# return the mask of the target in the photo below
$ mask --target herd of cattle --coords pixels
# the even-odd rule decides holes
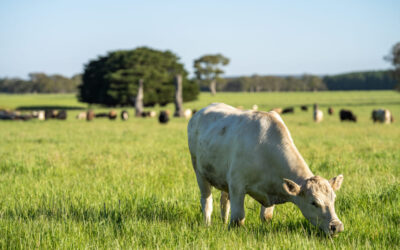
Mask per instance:
[[[33,111],[29,113],[21,113],[20,111],[0,110],[0,120],[22,120],[24,121],[33,119],[44,120],[56,119],[61,120],[67,120],[67,110],[49,110]],[[95,113],[93,110],[89,110],[86,112],[82,112],[76,115],[76,119],[80,120],[84,120],[91,121],[98,118],[107,118],[111,120],[116,120],[118,117],[118,113],[115,109],[108,112]],[[169,122],[170,118],[170,112],[167,110],[159,111],[158,120],[161,124],[165,124]],[[141,113],[138,117],[148,118],[155,118],[158,114],[154,111],[146,111]],[[120,112],[120,116],[121,120],[125,121],[129,119],[129,115],[128,111],[124,110]],[[196,110],[186,109],[184,112],[184,117],[188,119],[196,112]]]
[[[67,119],[67,110],[49,110],[33,111],[28,114],[24,114],[18,111],[0,110],[0,120],[28,120],[32,119],[45,120],[54,119],[63,120]],[[76,117],[77,119],[91,121],[97,118],[108,118],[115,121],[118,117],[118,113],[115,109],[108,112],[95,113],[94,111],[90,110],[88,111],[79,113]],[[378,109],[372,111],[371,118],[374,122],[378,122],[387,124],[395,122],[392,113],[387,109]],[[351,110],[341,109],[339,112],[339,117],[341,121],[357,122],[357,117]],[[314,104],[313,109],[313,120],[318,123],[323,121],[323,111],[319,108],[317,104]],[[170,114],[169,110],[159,111],[158,119],[161,124],[165,124],[169,122],[170,118]],[[271,109],[279,114],[287,114],[294,113],[295,107],[288,107],[286,108],[277,108]],[[147,118],[145,117],[153,118],[157,116],[156,111],[145,111],[140,114],[139,117]],[[196,112],[196,110],[186,109],[184,112],[184,117],[188,119]],[[124,110],[120,112],[121,120],[125,121],[129,119],[129,115],[128,111]],[[330,116],[334,114],[334,110],[332,107],[328,107],[327,112]],[[304,112],[308,112],[308,106],[303,105],[299,108]],[[252,110],[258,111],[258,106],[253,104]],[[241,106],[238,106],[237,109],[245,109]]]
[[[372,111],[371,118],[375,124],[375,122],[378,122],[387,124],[395,122],[392,113],[387,109],[377,109]],[[357,122],[357,116],[350,110],[344,109],[339,110],[339,117],[341,121]],[[317,104],[314,104],[313,109],[313,118],[316,123],[322,122],[323,118],[323,110],[319,109]],[[279,114],[294,113],[294,107],[283,108],[277,108],[271,109]],[[334,114],[334,110],[332,107],[328,107],[327,112],[330,116]],[[299,107],[302,111],[307,112],[308,108],[305,104]],[[255,106],[253,106],[253,110],[256,110]]]

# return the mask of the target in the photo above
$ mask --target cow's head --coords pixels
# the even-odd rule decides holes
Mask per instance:
[[[334,205],[336,196],[334,192],[340,188],[343,180],[343,175],[336,176],[329,181],[319,176],[314,176],[306,180],[301,186],[290,180],[284,178],[283,189],[289,194],[291,201],[299,207],[302,213],[312,224],[317,226],[323,230],[326,234],[335,234],[343,231],[344,227],[342,223],[336,215]]]

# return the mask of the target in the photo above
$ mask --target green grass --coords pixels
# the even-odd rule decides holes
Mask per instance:
[[[246,227],[229,231],[219,218],[219,192],[214,190],[213,226],[204,227],[200,210],[199,193],[187,150],[186,119],[174,119],[166,126],[159,125],[155,119],[131,119],[126,122],[101,119],[90,122],[74,120],[74,115],[80,111],[70,111],[68,121],[0,121],[0,249],[29,248],[212,248],[220,249],[258,248],[319,248],[398,248],[400,241],[400,94],[388,91],[367,92],[279,93],[221,93],[214,97],[202,93],[198,101],[185,104],[186,107],[199,109],[212,102],[223,102],[236,106],[250,107],[257,103],[262,111],[275,107],[296,106],[296,113],[282,116],[298,148],[314,173],[329,178],[342,173],[345,177],[341,190],[337,191],[336,211],[346,230],[333,240],[322,234],[304,218],[298,208],[289,203],[277,206],[272,222],[263,224],[258,220],[259,204],[250,198],[246,197]],[[0,107],[13,108],[32,105],[87,106],[76,101],[73,95],[0,95]],[[390,125],[373,124],[370,118],[371,110],[382,106],[393,111],[396,122]],[[326,110],[327,105],[332,105],[337,113],[342,106],[352,109],[360,119],[358,123],[340,123],[337,114],[328,117]],[[325,113],[325,120],[320,124],[313,124],[311,110],[302,113],[297,106],[318,102]]]

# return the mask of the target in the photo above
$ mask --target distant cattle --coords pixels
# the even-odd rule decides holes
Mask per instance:
[[[169,117],[169,111],[167,110],[165,111],[161,111],[158,118],[160,123],[163,124],[164,124],[168,123],[170,118]]]
[[[37,118],[39,118],[37,119],[42,121],[45,120],[45,111],[41,110],[37,112],[38,114]]]
[[[76,119],[81,120],[85,120],[87,115],[87,113],[86,112],[82,112],[78,114],[77,113]]]
[[[56,117],[58,119],[62,120],[66,120],[67,118],[67,112],[66,110],[62,110],[60,111],[59,111]]]
[[[389,110],[385,109],[379,109],[377,110],[373,110],[372,113],[372,120],[375,122],[373,123],[378,122],[387,124],[395,122],[393,116]]]
[[[344,227],[335,212],[335,191],[339,189],[343,180],[343,175],[339,175],[329,180],[313,174],[296,147],[288,129],[280,116],[275,112],[255,112],[243,111],[221,103],[214,103],[196,113],[188,123],[188,144],[192,162],[201,196],[200,200],[205,222],[210,226],[213,207],[212,186],[221,191],[221,216],[224,222],[228,221],[229,211],[231,207],[230,226],[240,226],[244,224],[245,216],[245,196],[249,195],[261,204],[260,218],[264,221],[272,219],[274,206],[287,202],[291,202],[298,206],[304,216],[313,224],[319,227],[327,234],[336,234],[343,231]]]
[[[87,111],[86,119],[87,121],[91,121],[96,117],[94,112],[92,110],[88,110],[90,111]]]
[[[186,109],[184,112],[184,116],[186,119],[190,119],[192,115],[192,110],[190,109]]]
[[[290,113],[294,113],[294,108],[293,107],[290,107],[286,108],[282,110],[282,114]]]
[[[154,111],[150,111],[149,113],[149,117],[154,118],[152,117],[156,117],[156,112]]]
[[[144,111],[141,113],[141,117],[146,118],[146,117],[150,117],[150,111]]]
[[[343,121],[348,121],[357,122],[357,117],[355,116],[351,110],[349,110],[342,109],[339,114],[340,116],[340,120]]]
[[[258,111],[258,105],[254,104],[252,107],[253,112],[254,111]]]
[[[301,108],[302,111],[308,111],[308,107],[306,105],[302,105]]]
[[[117,111],[113,110],[111,110],[108,115],[108,118],[111,120],[115,120],[116,119],[118,115]]]
[[[334,111],[332,107],[329,107],[328,109],[328,113],[329,115],[333,115]]]
[[[323,114],[322,110],[318,109],[318,105],[316,104],[314,104],[313,116],[314,122],[318,123],[321,122],[322,122],[323,118]]]
[[[45,110],[45,120],[52,119],[56,118],[58,114],[58,111],[56,110]]]
[[[121,113],[121,119],[124,121],[128,120],[129,116],[128,112],[125,110],[124,109]]]

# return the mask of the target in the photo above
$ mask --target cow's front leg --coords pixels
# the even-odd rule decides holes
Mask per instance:
[[[228,222],[228,218],[229,214],[230,206],[229,194],[227,192],[223,191],[221,191],[221,197],[220,201],[221,211],[221,217],[224,223],[226,224]]]
[[[206,180],[199,174],[198,174],[196,170],[196,176],[198,184],[201,194],[201,204],[202,210],[204,217],[205,222],[207,226],[211,224],[211,217],[213,206],[213,202],[210,183]]]
[[[231,206],[231,214],[230,227],[242,226],[244,225],[245,217],[244,202],[245,196],[245,192],[240,191],[230,187],[230,192],[229,194]]]
[[[265,207],[261,205],[260,216],[261,221],[265,222],[266,221],[270,221],[272,218],[273,217],[274,205],[273,205],[269,207]]]

